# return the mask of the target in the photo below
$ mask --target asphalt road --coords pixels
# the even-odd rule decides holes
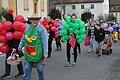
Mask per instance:
[[[119,80],[120,78],[120,47],[120,41],[118,42],[113,44],[113,54],[109,55],[104,55],[101,57],[100,58],[96,57],[95,52],[89,53],[87,53],[88,47],[85,47],[82,43],[81,46],[82,50],[81,54],[78,54],[78,58],[77,62],[75,66],[68,67],[64,67],[64,65],[66,61],[66,46],[64,43],[62,46],[62,51],[55,51],[55,43],[53,43],[53,46],[52,57],[48,59],[45,68],[45,76],[46,74],[45,80]],[[16,66],[12,66],[11,74],[11,78],[5,80],[22,80],[22,78],[15,79],[14,77],[18,72]],[[3,75],[4,73],[4,63],[5,55],[0,55],[0,75]],[[31,80],[38,80],[38,76],[37,73],[36,68],[33,68],[32,73]],[[71,55],[71,62],[73,62],[73,55]],[[72,54],[72,50],[71,48],[71,52]],[[23,62],[24,64],[24,59]],[[1,78],[0,80],[2,80]]]

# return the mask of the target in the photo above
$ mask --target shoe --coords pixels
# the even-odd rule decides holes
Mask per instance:
[[[18,74],[14,77],[16,78],[23,77],[24,74]]]
[[[55,49],[55,51],[59,51],[59,49]]]
[[[91,50],[89,48],[88,53],[91,53]]]
[[[2,79],[6,79],[12,77],[9,75],[3,74],[5,75],[1,76]]]
[[[97,56],[98,58],[102,56],[103,55],[99,54]]]
[[[60,51],[62,51],[62,48],[60,48]]]
[[[72,63],[68,62],[63,66],[66,67],[70,67],[72,65],[70,64]]]
[[[76,62],[75,62],[71,65],[74,66],[75,66]]]
[[[48,58],[52,57],[50,56],[52,55],[48,55]]]

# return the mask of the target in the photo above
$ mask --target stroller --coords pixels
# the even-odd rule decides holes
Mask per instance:
[[[102,54],[104,55],[108,55],[112,53],[112,39],[110,35],[108,33],[107,35],[106,33],[105,38],[102,45]]]

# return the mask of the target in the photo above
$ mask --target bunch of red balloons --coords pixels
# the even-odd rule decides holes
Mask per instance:
[[[52,24],[48,24],[48,23],[45,19],[41,19],[40,22],[46,29],[48,33],[51,31],[56,33],[57,32],[58,24],[55,20],[50,19],[50,21],[48,21]]]
[[[4,53],[8,52],[9,48],[8,44],[7,46],[7,41],[10,40],[14,39],[12,38],[17,39],[21,39],[22,38],[22,34],[23,34],[25,29],[27,26],[28,25],[23,23],[24,19],[23,16],[19,15],[18,17],[17,15],[13,24],[9,21],[5,21],[0,24],[0,52]],[[16,30],[13,32],[11,32],[11,28],[12,29]]]

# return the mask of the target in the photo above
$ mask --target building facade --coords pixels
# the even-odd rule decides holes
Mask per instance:
[[[46,0],[0,0],[1,2],[1,6],[5,8],[5,9],[10,8],[14,10],[14,14],[15,16],[18,15],[22,15],[26,18],[31,16],[46,17],[48,13],[48,9],[47,4],[48,6],[48,1]]]
[[[116,17],[118,18],[116,19],[120,21],[120,0],[110,0],[110,14],[112,14]]]
[[[81,15],[85,13],[85,12],[89,12],[94,15],[94,19],[97,19],[99,15],[100,16],[102,16],[100,15],[105,16],[109,14],[109,0],[71,0],[67,1],[67,0],[65,2],[65,0],[61,2],[61,0],[58,0],[57,3],[56,8],[60,10],[61,12],[61,5],[62,7],[62,12],[65,16],[69,14],[73,14],[73,13],[77,15],[77,16],[81,18]]]

